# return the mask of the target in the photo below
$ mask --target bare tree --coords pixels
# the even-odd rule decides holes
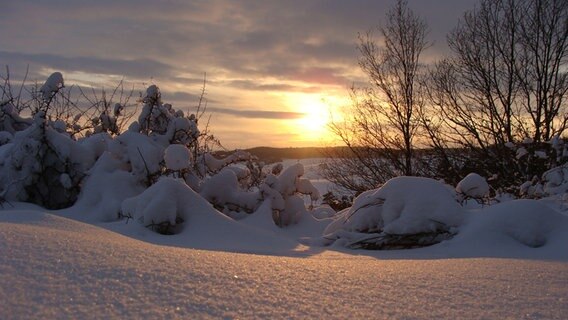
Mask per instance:
[[[349,155],[331,155],[333,159],[325,171],[327,178],[344,187],[361,191],[366,188],[380,184],[397,175],[413,175],[420,174],[420,170],[416,167],[415,140],[419,126],[419,111],[425,103],[420,91],[418,79],[422,70],[420,62],[421,56],[428,45],[426,38],[428,28],[425,21],[408,8],[407,2],[400,0],[386,15],[386,21],[379,29],[381,36],[380,45],[373,37],[371,32],[359,36],[359,50],[361,54],[359,65],[369,78],[369,87],[352,90],[353,103],[345,114],[344,119],[331,123],[331,129],[345,144],[349,149]]]
[[[568,3],[564,0],[482,0],[477,8],[466,13],[458,25],[448,36],[448,43],[454,55],[438,63],[428,79],[429,104],[433,107],[423,114],[423,123],[441,160],[453,169],[446,172],[475,171],[490,176],[497,174],[505,184],[520,179],[526,179],[539,172],[524,172],[519,166],[511,145],[530,137],[535,144],[541,144],[564,132],[567,124],[565,96],[568,89],[566,70],[568,49]]]
[[[568,89],[568,0],[526,0],[522,3],[525,14],[519,26],[519,45],[522,58],[522,62],[518,71],[522,98],[520,102],[525,112],[529,113],[532,124],[526,131],[527,136],[532,137],[534,141],[548,141],[556,135],[563,133],[567,126],[568,117],[567,112],[567,105],[565,100]]]

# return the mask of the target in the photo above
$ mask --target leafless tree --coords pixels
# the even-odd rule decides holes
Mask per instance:
[[[568,2],[564,0],[481,0],[480,5],[465,14],[457,26],[448,37],[448,44],[453,52],[452,56],[438,63],[428,79],[429,105],[433,107],[423,114],[423,123],[432,141],[432,145],[448,166],[477,171],[488,176],[496,174],[503,178],[523,178],[536,172],[520,172],[510,145],[531,137],[535,144],[541,144],[564,132],[567,124],[565,96],[568,90],[567,72],[568,34]]]
[[[420,174],[420,169],[416,167],[415,140],[419,126],[419,110],[425,105],[418,79],[422,71],[421,55],[428,46],[426,39],[428,28],[426,22],[409,8],[406,1],[400,0],[386,15],[386,21],[379,29],[381,35],[380,43],[375,40],[371,31],[359,36],[360,66],[369,78],[369,87],[352,90],[353,103],[346,111],[343,119],[335,121],[331,124],[331,129],[349,149],[349,155],[331,155],[333,159],[327,166],[325,173],[328,178],[341,186],[359,191],[370,186],[376,186],[397,175],[413,175]]]
[[[566,130],[568,120],[566,98],[568,87],[568,0],[525,0],[522,6],[525,14],[519,25],[519,49],[522,59],[518,73],[521,91],[521,98],[520,103],[526,113],[530,116],[531,126],[524,132],[535,141],[547,141]]]

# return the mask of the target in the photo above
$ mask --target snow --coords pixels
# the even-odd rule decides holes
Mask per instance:
[[[101,228],[39,211],[13,210],[0,212],[0,252],[7,253],[0,256],[0,319],[57,318],[295,318],[358,319],[369,318],[520,319],[563,319],[568,312],[568,270],[566,262],[517,259],[470,258],[466,259],[415,259],[412,254],[404,253],[402,259],[378,258],[364,254],[314,250],[301,253],[291,251],[269,256],[210,251],[156,245],[120,235]]]
[[[62,73],[58,72],[53,72],[47,79],[44,84],[40,87],[39,91],[40,93],[41,91],[43,100],[47,100],[51,99],[53,95],[59,91],[60,89],[64,87],[64,82]]]
[[[24,119],[12,103],[3,106],[0,137],[0,318],[172,318],[368,318],[465,317],[510,318],[559,318],[566,313],[566,278],[568,259],[568,174],[564,166],[554,168],[520,186],[525,196],[541,200],[515,200],[503,195],[490,199],[487,180],[472,172],[454,188],[434,179],[400,176],[358,196],[351,207],[337,213],[323,203],[320,195],[335,187],[319,175],[321,159],[293,160],[266,167],[246,151],[236,151],[219,160],[199,138],[210,139],[197,128],[198,119],[162,102],[161,92],[155,84],[147,88],[138,120],[122,133],[116,124],[123,108],[119,103],[86,121],[94,126],[81,134],[80,116],[75,116],[76,123],[63,122],[49,108],[52,98],[64,85],[61,73],[53,73],[40,89],[42,110]],[[518,301],[506,304],[486,298],[513,287]],[[521,146],[516,155],[530,161],[548,154],[528,151]],[[553,142],[557,155],[566,152],[558,141]],[[358,248],[376,249],[380,251],[354,251]],[[468,198],[484,200],[470,205]],[[467,258],[464,262],[446,259]],[[454,270],[453,279],[446,271]]]
[[[413,177],[399,177],[390,180],[380,188],[364,192],[355,199],[352,207],[347,209],[337,217],[335,221],[325,230],[324,234],[326,238],[341,237],[341,231],[369,233],[374,232],[385,232],[389,234],[403,234],[433,232],[438,231],[440,227],[448,228],[460,226],[464,218],[463,210],[456,201],[454,196],[447,186],[433,179]]]
[[[174,171],[186,169],[190,166],[190,151],[183,145],[176,144],[172,144],[167,147],[165,151],[164,159],[166,164],[166,168]]]
[[[389,225],[405,216],[434,217],[460,229],[454,238],[429,247],[410,250],[376,251],[350,250],[340,247],[315,245],[333,219],[319,219],[306,210],[296,224],[281,228],[273,222],[271,201],[264,201],[254,213],[236,221],[219,212],[207,201],[177,179],[164,177],[147,190],[138,189],[135,177],[124,168],[124,163],[110,152],[104,152],[93,168],[78,204],[70,209],[48,212],[38,207],[20,203],[6,204],[0,214],[0,252],[10,253],[0,255],[0,318],[323,318],[532,318],[563,319],[568,311],[568,219],[556,201],[516,200],[472,210],[459,207],[451,188],[435,180],[408,177],[398,178],[357,198],[359,208],[380,198],[386,199],[380,213],[369,211],[373,218],[359,223],[382,220]],[[144,226],[148,219],[175,221],[176,216],[185,218],[177,233],[169,236],[157,234]],[[315,173],[296,164],[284,168],[272,181],[297,181],[298,175],[316,177]],[[123,213],[132,212],[133,220],[101,219],[105,212],[110,218],[121,209]],[[235,171],[227,167],[214,177],[229,175],[237,182]],[[404,226],[393,224],[394,231]]]
[[[475,198],[480,199],[489,196],[489,186],[485,178],[475,173],[469,173],[465,178],[460,181],[456,187],[456,191],[466,197]]]

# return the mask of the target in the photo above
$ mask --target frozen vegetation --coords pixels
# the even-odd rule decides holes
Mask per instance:
[[[454,187],[432,178],[399,177],[358,195],[351,206],[338,212],[322,202],[322,196],[334,186],[318,177],[318,161],[295,161],[266,165],[241,150],[221,159],[209,150],[206,133],[199,131],[199,115],[187,114],[162,101],[160,90],[154,84],[145,91],[139,116],[123,131],[116,124],[124,111],[120,103],[93,119],[78,121],[72,126],[56,118],[49,108],[64,87],[63,74],[54,72],[41,87],[37,95],[38,108],[27,117],[20,106],[7,101],[0,109],[0,236],[0,318],[103,317],[196,317],[384,317],[414,317],[428,313],[431,317],[502,318],[561,318],[567,314],[568,262],[567,167],[554,167],[539,178],[518,187],[527,199],[515,199],[513,195],[492,194],[486,178],[472,172]],[[508,289],[518,298],[499,306],[494,302]],[[486,272],[502,281],[496,284],[482,275]],[[418,300],[411,306],[404,306],[410,294]],[[409,264],[397,259],[427,259]],[[518,260],[484,260],[488,257]],[[444,260],[448,258],[467,258],[471,260]]]

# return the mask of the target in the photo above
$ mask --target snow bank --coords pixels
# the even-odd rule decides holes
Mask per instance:
[[[104,152],[101,156],[91,170],[89,170],[77,202],[74,206],[69,209],[62,212],[62,215],[83,221],[96,222],[103,222],[114,221],[118,219],[121,209],[122,202],[126,199],[134,196],[143,192],[144,186],[140,184],[136,176],[127,171],[127,166],[108,152]]]
[[[568,254],[568,217],[558,212],[546,205],[536,200],[515,200],[483,208],[478,212],[472,212],[467,222],[453,241],[454,245],[466,244],[467,251],[478,249],[483,246],[486,252],[497,246],[497,252],[503,252],[503,247],[522,247],[539,248],[557,250]]]
[[[447,186],[433,179],[414,177],[399,177],[390,180],[380,188],[365,192],[356,198],[352,207],[342,212],[338,219],[326,229],[326,235],[341,229],[359,232],[378,232],[382,231],[394,234],[404,234],[437,231],[440,225],[453,226],[459,226],[464,218],[463,210],[455,200],[454,196]]]
[[[271,232],[254,228],[240,223],[215,210],[210,203],[190,188],[182,180],[165,177],[138,196],[125,200],[122,205],[122,214],[131,216],[140,223],[130,223],[126,225],[123,221],[114,223],[110,228],[119,232],[156,243],[205,249],[273,254],[283,253],[298,250],[306,250],[298,242],[275,235]],[[168,236],[160,235],[146,229],[146,224],[159,223],[165,221],[176,226],[180,221],[178,217],[184,220],[175,230],[176,234]]]

